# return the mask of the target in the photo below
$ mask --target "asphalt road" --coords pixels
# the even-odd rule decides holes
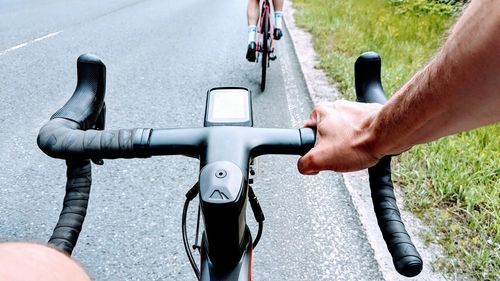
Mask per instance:
[[[255,127],[299,127],[312,107],[288,34],[277,46],[279,59],[271,64],[266,92],[259,91],[260,72],[258,66],[249,63],[244,59],[246,44],[246,1],[223,0],[133,1],[0,0],[0,241],[15,240],[46,242],[59,215],[65,180],[65,161],[52,159],[42,153],[36,145],[36,136],[39,129],[73,92],[76,81],[76,59],[80,54],[88,52],[99,56],[107,66],[107,128],[160,127],[197,127],[202,125],[206,91],[215,86],[246,86],[253,92]],[[155,159],[106,161],[105,166],[93,167],[93,183],[88,214],[74,255],[86,268],[94,280],[195,280],[184,252],[180,228],[182,206],[185,193],[197,179],[198,160],[173,156]],[[266,215],[263,237],[253,256],[253,280],[383,280],[341,176],[334,173],[326,173],[313,177],[302,176],[296,171],[296,156],[267,156],[259,158],[259,170],[254,188]]]

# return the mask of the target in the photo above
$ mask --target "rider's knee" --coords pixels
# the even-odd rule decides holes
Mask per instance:
[[[80,281],[90,281],[89,277],[78,263],[64,254],[52,248],[39,244],[20,242],[9,242],[7,243],[0,243],[0,279],[4,280],[17,281],[39,280],[40,281],[65,281],[69,280]]]

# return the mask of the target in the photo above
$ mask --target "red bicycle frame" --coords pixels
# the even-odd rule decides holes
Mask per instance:
[[[271,17],[271,6],[269,2],[269,0],[264,0],[262,6],[259,20],[258,41],[259,43],[263,42],[263,40],[262,36],[267,33],[268,35],[269,40],[271,40],[271,43],[269,51],[270,53],[274,52],[274,42],[272,34],[272,32],[274,29],[272,23],[273,25],[270,15]],[[269,22],[268,25],[269,29],[266,31],[263,30],[264,27],[263,22],[264,24],[263,19],[265,19],[265,14],[269,15],[268,16],[267,18]],[[261,48],[261,44],[257,44],[256,49],[257,52],[262,52]]]

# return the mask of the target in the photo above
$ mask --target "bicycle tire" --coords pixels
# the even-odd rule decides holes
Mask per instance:
[[[261,62],[262,66],[261,87],[261,91],[265,91],[266,82],[267,66],[268,62],[269,50],[268,46],[269,26],[269,21],[268,12],[264,12],[263,15],[263,19],[262,17],[263,22],[262,27],[263,25],[262,56]]]

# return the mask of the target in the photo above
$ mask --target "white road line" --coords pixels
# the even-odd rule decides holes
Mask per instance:
[[[291,124],[293,128],[298,128],[302,126],[305,119],[304,119],[307,115],[304,109],[308,108],[304,101],[300,91],[301,91],[295,76],[293,74],[294,70],[291,62],[292,60],[291,55],[288,50],[291,49],[293,53],[293,46],[289,46],[288,40],[281,40],[277,48],[279,52],[278,54],[280,57],[279,62],[282,71],[286,96],[287,103],[290,116]],[[301,70],[298,71],[302,74]]]
[[[293,79],[292,73],[293,69],[290,63],[291,59],[289,54],[287,52],[286,46],[283,45],[288,44],[283,40],[282,44],[280,54],[282,58],[279,62],[282,70],[285,88],[287,104],[290,115],[291,124],[293,128],[299,128],[303,123],[303,113],[304,103],[301,98],[298,86]]]
[[[0,52],[0,56],[12,51],[25,47],[33,43],[38,42],[42,40],[47,39],[51,37],[55,36],[62,32],[63,31],[60,31],[56,32],[50,33],[46,35],[20,44],[5,50]]]

